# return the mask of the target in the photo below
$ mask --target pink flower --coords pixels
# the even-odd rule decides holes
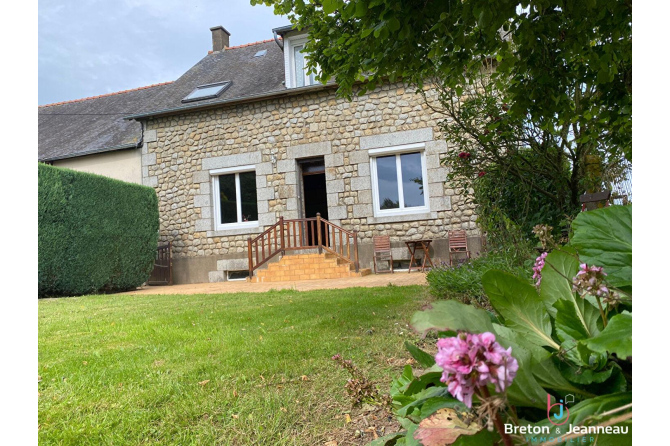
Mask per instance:
[[[460,152],[458,155],[458,157],[462,159],[466,159],[471,157],[471,154],[467,152]]]
[[[504,391],[512,382],[518,369],[518,362],[511,354],[511,348],[505,349],[497,342],[494,334],[487,332],[482,334],[460,333],[456,337],[442,338],[437,341],[438,352],[435,357],[436,363],[443,368],[441,381],[447,384],[449,392],[468,407],[472,407],[472,398],[478,388],[493,384],[498,392]]]
[[[536,279],[536,286],[538,287],[540,286],[542,277],[541,276],[541,272],[545,264],[545,259],[549,253],[545,252],[536,258],[535,264],[533,268],[534,273],[533,275],[533,279]]]
[[[589,267],[586,263],[582,263],[578,272],[572,280],[573,286],[572,288],[574,292],[578,292],[582,298],[587,294],[603,297],[609,296],[611,292],[604,282],[606,276],[607,276],[602,267],[593,266]]]

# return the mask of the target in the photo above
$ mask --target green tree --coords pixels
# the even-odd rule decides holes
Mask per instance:
[[[555,207],[554,214],[572,215],[579,206],[578,198],[582,191],[599,188],[598,174],[617,166],[624,157],[631,161],[632,133],[632,5],[630,0],[497,0],[327,0],[308,2],[301,0],[250,0],[254,4],[274,5],[276,14],[287,14],[297,29],[308,29],[311,38],[305,47],[309,67],[315,71],[319,67],[318,80],[336,80],[339,95],[363,94],[385,82],[403,81],[424,95],[433,108],[444,115],[443,126],[448,141],[458,148],[448,160],[455,168],[451,179],[460,181],[464,190],[475,189],[481,172],[495,172],[501,179],[500,184],[516,183],[542,197],[540,205]],[[464,150],[472,154],[469,165],[453,163],[455,157]],[[587,164],[595,161],[601,165],[589,172]],[[525,215],[540,215],[536,209],[530,209]],[[508,209],[508,215],[519,217],[515,209]]]

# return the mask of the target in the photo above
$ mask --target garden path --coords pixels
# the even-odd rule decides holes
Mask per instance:
[[[406,271],[398,271],[393,274],[383,274],[377,275],[371,274],[366,276],[335,279],[309,280],[281,282],[257,283],[249,283],[245,281],[234,281],[210,283],[186,284],[167,286],[144,286],[132,291],[120,294],[141,295],[170,294],[214,294],[248,292],[265,292],[270,290],[293,289],[300,291],[323,289],[335,289],[359,287],[375,287],[386,286],[390,284],[398,286],[411,285],[426,285],[426,274],[418,272],[407,273]]]

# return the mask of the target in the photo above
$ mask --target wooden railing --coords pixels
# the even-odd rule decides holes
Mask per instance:
[[[301,219],[285,219],[280,216],[279,221],[254,238],[249,237],[248,244],[249,275],[253,277],[253,272],[278,254],[284,255],[287,250],[303,250],[316,249],[320,254],[324,250],[337,256],[347,262],[354,265],[355,271],[359,271],[357,231],[348,231],[324,219],[317,213],[317,217]]]

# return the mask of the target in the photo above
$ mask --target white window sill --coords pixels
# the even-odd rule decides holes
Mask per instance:
[[[260,232],[258,220],[253,222],[240,223],[225,225],[220,225],[216,227],[214,231],[208,231],[207,234],[208,237],[219,236],[238,235],[243,234],[252,234]]]
[[[426,206],[419,207],[415,207],[395,210],[383,210],[374,209],[374,217],[377,218],[394,217],[411,215],[424,214],[430,214],[430,209]]]
[[[408,222],[437,219],[438,217],[437,212],[427,212],[425,211],[423,212],[407,214],[381,215],[367,218],[368,224],[381,224],[385,223]]]

